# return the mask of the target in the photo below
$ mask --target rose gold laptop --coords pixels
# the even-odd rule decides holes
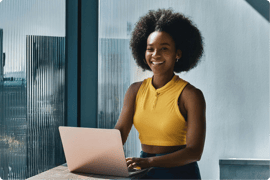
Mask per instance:
[[[73,172],[90,173],[107,175],[128,177],[134,175],[138,173],[144,172],[149,169],[138,170],[134,169],[130,170],[127,166],[125,157],[123,149],[122,141],[120,131],[116,129],[108,129],[90,128],[72,127],[68,127],[60,126],[59,129],[61,138],[68,167],[69,171]]]

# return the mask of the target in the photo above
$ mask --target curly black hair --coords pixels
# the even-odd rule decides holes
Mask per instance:
[[[180,49],[182,52],[182,56],[180,60],[175,64],[174,72],[180,73],[178,72],[188,71],[193,68],[197,65],[203,53],[203,38],[200,32],[190,19],[189,19],[180,13],[174,13],[172,9],[158,9],[157,11],[151,10],[145,15],[140,18],[136,24],[134,29],[132,35],[130,42],[130,47],[132,51],[133,56],[136,61],[137,65],[144,70],[151,70],[149,66],[144,63],[146,47],[147,45],[147,39],[150,34],[155,31],[159,32],[163,31],[171,35],[175,43],[176,50]]]

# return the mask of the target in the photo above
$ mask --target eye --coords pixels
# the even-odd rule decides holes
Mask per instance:
[[[163,47],[162,50],[167,50],[169,48]]]
[[[151,48],[147,48],[147,51],[153,51],[153,49]]]

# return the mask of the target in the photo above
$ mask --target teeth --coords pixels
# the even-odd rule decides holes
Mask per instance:
[[[151,62],[155,65],[156,65],[164,63],[164,61],[162,62]]]

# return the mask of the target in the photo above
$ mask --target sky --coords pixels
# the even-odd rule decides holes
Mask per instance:
[[[30,0],[0,0],[0,29],[3,29],[3,51],[6,55],[6,63],[4,67],[4,74],[9,74],[12,72],[25,72],[26,68],[26,35],[51,36],[65,37],[65,0],[48,0],[44,1]]]

